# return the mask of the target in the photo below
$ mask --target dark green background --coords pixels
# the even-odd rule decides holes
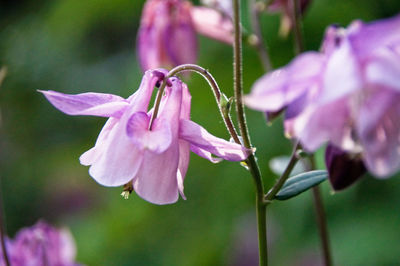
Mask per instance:
[[[0,89],[1,124],[0,131],[0,172],[8,235],[12,236],[22,227],[31,225],[42,218],[56,225],[69,227],[75,238],[78,250],[78,261],[88,265],[254,265],[257,260],[257,248],[253,185],[250,175],[237,163],[225,162],[215,165],[193,154],[185,182],[186,201],[180,200],[175,204],[167,206],[153,205],[134,195],[128,200],[121,199],[121,188],[108,188],[98,185],[88,174],[87,168],[79,164],[78,157],[93,145],[105,119],[92,117],[70,117],[53,108],[36,90],[55,90],[67,93],[77,93],[90,91],[111,93],[127,97],[137,89],[142,76],[135,50],[135,41],[143,1],[133,0],[18,0],[0,1],[0,65],[7,65],[9,74]],[[396,177],[382,181],[367,176],[349,190],[333,194],[327,182],[321,186],[326,207],[334,260],[337,265],[394,265],[400,262],[400,179]],[[271,265],[320,265],[319,245],[311,195],[307,192],[289,201],[273,203],[268,214]],[[307,50],[318,49],[326,26],[332,23],[346,25],[357,18],[369,21],[394,15],[400,10],[400,2],[396,0],[377,1],[315,0],[305,16],[304,27]],[[268,169],[268,160],[275,156],[289,154],[291,143],[283,137],[281,121],[277,120],[272,126],[267,126],[261,113],[248,110],[248,122],[266,185],[271,185],[276,177]],[[199,65],[209,69],[227,95],[232,96],[232,47],[199,36]],[[228,138],[207,83],[196,75],[187,81],[193,97],[192,118],[217,136]],[[293,58],[291,37],[284,39],[278,38],[279,15],[262,15],[264,35],[269,45],[274,66],[282,66]],[[247,93],[252,84],[263,72],[256,53],[250,47],[244,47],[244,86]],[[244,26],[248,26],[247,11],[243,10]],[[323,167],[321,150],[318,155],[319,165]]]

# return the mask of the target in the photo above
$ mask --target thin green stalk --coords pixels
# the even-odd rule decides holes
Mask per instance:
[[[312,187],[312,192],[314,204],[316,215],[316,219],[318,227],[320,239],[322,247],[322,253],[324,265],[329,266],[333,265],[331,252],[330,249],[329,233],[328,232],[325,211],[320,191],[319,186]],[[313,154],[309,158],[310,166],[310,170],[315,170],[316,168],[315,158]]]
[[[275,196],[280,190],[284,184],[286,180],[290,177],[290,173],[291,173],[296,164],[299,159],[297,153],[298,150],[302,148],[298,141],[294,148],[288,164],[286,168],[282,174],[278,179],[271,189],[269,190],[264,199],[266,203],[267,204],[271,203]]]
[[[330,244],[325,213],[322,199],[320,191],[319,186],[317,186],[312,189],[313,194],[314,204],[316,215],[317,224],[318,224],[319,233],[321,241],[323,253],[323,257],[324,265],[329,266],[333,265],[332,263],[332,259],[330,249]]]
[[[295,53],[296,55],[304,51],[304,46],[301,26],[301,9],[298,0],[292,0],[292,8],[291,12],[292,20],[294,24],[293,27],[294,39],[295,49]]]
[[[243,85],[242,66],[242,38],[240,20],[240,0],[233,0],[234,41],[233,51],[234,57],[234,91],[237,117],[240,131],[243,141],[244,146],[251,149],[251,143],[247,127],[245,114],[244,111],[244,106],[242,100]],[[264,189],[260,170],[253,153],[251,154],[246,161],[249,169],[253,177],[256,189],[256,206],[259,247],[259,265],[268,265],[267,246],[266,215],[266,206],[264,200]]]
[[[313,195],[313,199],[314,205],[316,212],[317,217],[317,222],[322,248],[321,246],[322,251],[323,259],[326,266],[332,266],[332,258],[330,249],[329,238],[325,213],[323,204],[319,189],[317,186],[312,189]],[[299,54],[304,51],[304,46],[301,27],[301,10],[299,0],[292,0],[292,17],[294,24],[293,30],[294,30],[295,49],[295,53]],[[310,157],[310,170],[316,169],[315,164],[314,156],[312,154]]]
[[[265,4],[261,2],[257,2],[256,0],[249,0],[248,5],[250,20],[254,34],[255,35],[257,39],[255,45],[259,55],[259,57],[264,69],[264,71],[268,72],[272,70],[272,66],[267,46],[263,38],[260,23],[260,13],[261,5],[264,9],[265,8]]]

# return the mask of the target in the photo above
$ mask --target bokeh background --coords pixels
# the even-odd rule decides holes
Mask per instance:
[[[250,175],[237,163],[225,162],[215,165],[193,154],[185,182],[186,201],[181,199],[176,204],[165,206],[153,205],[132,194],[128,201],[120,196],[122,188],[108,188],[98,185],[88,174],[88,168],[79,164],[78,157],[93,145],[106,119],[91,117],[70,117],[56,110],[36,90],[55,90],[67,93],[77,93],[90,91],[111,93],[127,97],[137,89],[142,76],[135,50],[136,35],[144,0],[2,0],[0,4],[0,65],[8,66],[8,74],[0,89],[0,166],[1,186],[8,235],[13,236],[18,229],[44,219],[54,225],[68,227],[75,238],[78,252],[77,261],[89,265],[257,265],[256,224],[254,206],[254,188]],[[383,181],[367,176],[348,190],[334,194],[326,181],[322,186],[335,265],[398,265],[400,261],[400,176]],[[272,204],[268,213],[270,256],[271,265],[321,265],[319,243],[311,194],[307,192],[291,200]],[[356,18],[368,21],[392,16],[400,11],[400,2],[396,0],[314,0],[305,15],[304,29],[307,50],[318,49],[326,26],[332,23],[347,25]],[[272,126],[267,126],[262,114],[247,109],[249,126],[266,185],[271,185],[276,177],[268,168],[270,158],[291,153],[291,144],[282,134],[281,120],[275,121]],[[199,36],[199,64],[211,71],[228,97],[232,94],[232,47]],[[207,83],[199,77],[193,75],[187,81],[193,97],[192,119],[204,126],[215,135],[228,138]],[[294,58],[291,36],[285,39],[278,37],[279,15],[264,14],[262,18],[263,34],[269,45],[274,67],[282,66]],[[264,73],[254,49],[244,46],[244,86],[247,93],[253,82]],[[248,28],[246,1],[243,1],[243,25]],[[319,167],[323,168],[322,151],[318,151]]]

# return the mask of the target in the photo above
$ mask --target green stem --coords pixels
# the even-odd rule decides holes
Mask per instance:
[[[257,39],[256,40],[255,46],[258,52],[260,60],[263,66],[264,70],[264,71],[268,72],[272,70],[272,66],[270,58],[266,44],[263,38],[260,23],[260,11],[261,9],[265,9],[265,4],[261,2],[257,2],[256,0],[249,0],[248,5],[250,20],[254,34],[255,35]]]
[[[240,21],[240,0],[233,0],[234,41],[233,51],[234,57],[234,91],[237,117],[241,136],[242,136],[244,146],[250,149],[252,148],[246,122],[246,117],[244,111],[244,106],[242,100],[243,85],[242,74],[242,37]],[[260,170],[256,161],[254,154],[251,154],[246,161],[254,181],[256,189],[256,206],[259,247],[259,265],[268,265],[267,249],[266,220],[266,206],[264,200],[264,189]]]
[[[292,0],[292,8],[291,13],[293,24],[294,22],[293,29],[294,35],[295,53],[296,55],[304,51],[304,47],[302,34],[301,25],[301,9],[298,0]]]
[[[320,191],[319,186],[315,186],[317,187],[313,187],[312,191],[313,193],[314,205],[316,213],[316,218],[318,226],[321,243],[322,244],[323,256],[324,265],[329,266],[333,265],[332,262],[332,258],[330,250],[330,244],[325,213],[322,199]]]
[[[296,164],[299,159],[297,153],[297,151],[301,149],[301,145],[298,141],[294,148],[288,164],[286,168],[282,174],[278,179],[272,188],[269,190],[264,199],[266,203],[267,204],[271,203],[275,196],[280,190],[284,184],[286,180],[290,177],[290,173],[291,173]]]
[[[317,186],[312,189],[313,193],[313,198],[314,206],[316,211],[317,219],[317,223],[322,247],[323,259],[326,266],[332,265],[332,258],[330,249],[329,238],[325,213],[323,204],[319,189]],[[304,46],[301,27],[301,9],[299,4],[299,0],[292,0],[292,16],[294,24],[295,53],[299,54],[304,51]],[[310,170],[316,169],[314,155],[310,155]]]
[[[312,191],[314,206],[316,214],[316,219],[318,227],[320,239],[322,247],[322,253],[323,257],[324,265],[329,266],[333,265],[331,253],[330,248],[329,233],[328,233],[326,217],[323,203],[320,191],[319,186],[315,186],[317,187],[313,187]],[[312,154],[309,158],[310,166],[310,170],[316,170],[316,164],[314,155]]]

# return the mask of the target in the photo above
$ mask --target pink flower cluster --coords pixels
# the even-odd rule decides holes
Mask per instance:
[[[250,95],[245,97],[246,106],[265,112],[274,112],[285,109],[285,128],[288,135],[298,138],[307,150],[314,151],[326,142],[351,155],[352,158],[361,158],[367,169],[378,177],[390,176],[400,169],[400,16],[392,18],[370,23],[355,21],[347,29],[334,26],[327,28],[321,52],[307,52],[298,56],[287,66],[267,74],[258,80],[254,85]]]
[[[79,264],[75,263],[76,250],[73,238],[67,230],[58,230],[52,227],[43,221],[40,221],[31,227],[21,229],[16,235],[14,239],[10,239],[6,238],[6,247],[10,265],[15,266],[40,266],[47,265],[51,266],[55,265],[60,266],[78,266]],[[0,249],[0,266],[6,266],[4,256]]]
[[[143,10],[137,41],[137,48],[140,64],[143,70],[155,69],[160,67],[169,68],[179,65],[189,63],[195,63],[197,58],[197,39],[196,32],[229,44],[233,43],[233,27],[231,18],[223,13],[211,8],[203,7],[195,7],[189,2],[185,0],[147,0]]]

